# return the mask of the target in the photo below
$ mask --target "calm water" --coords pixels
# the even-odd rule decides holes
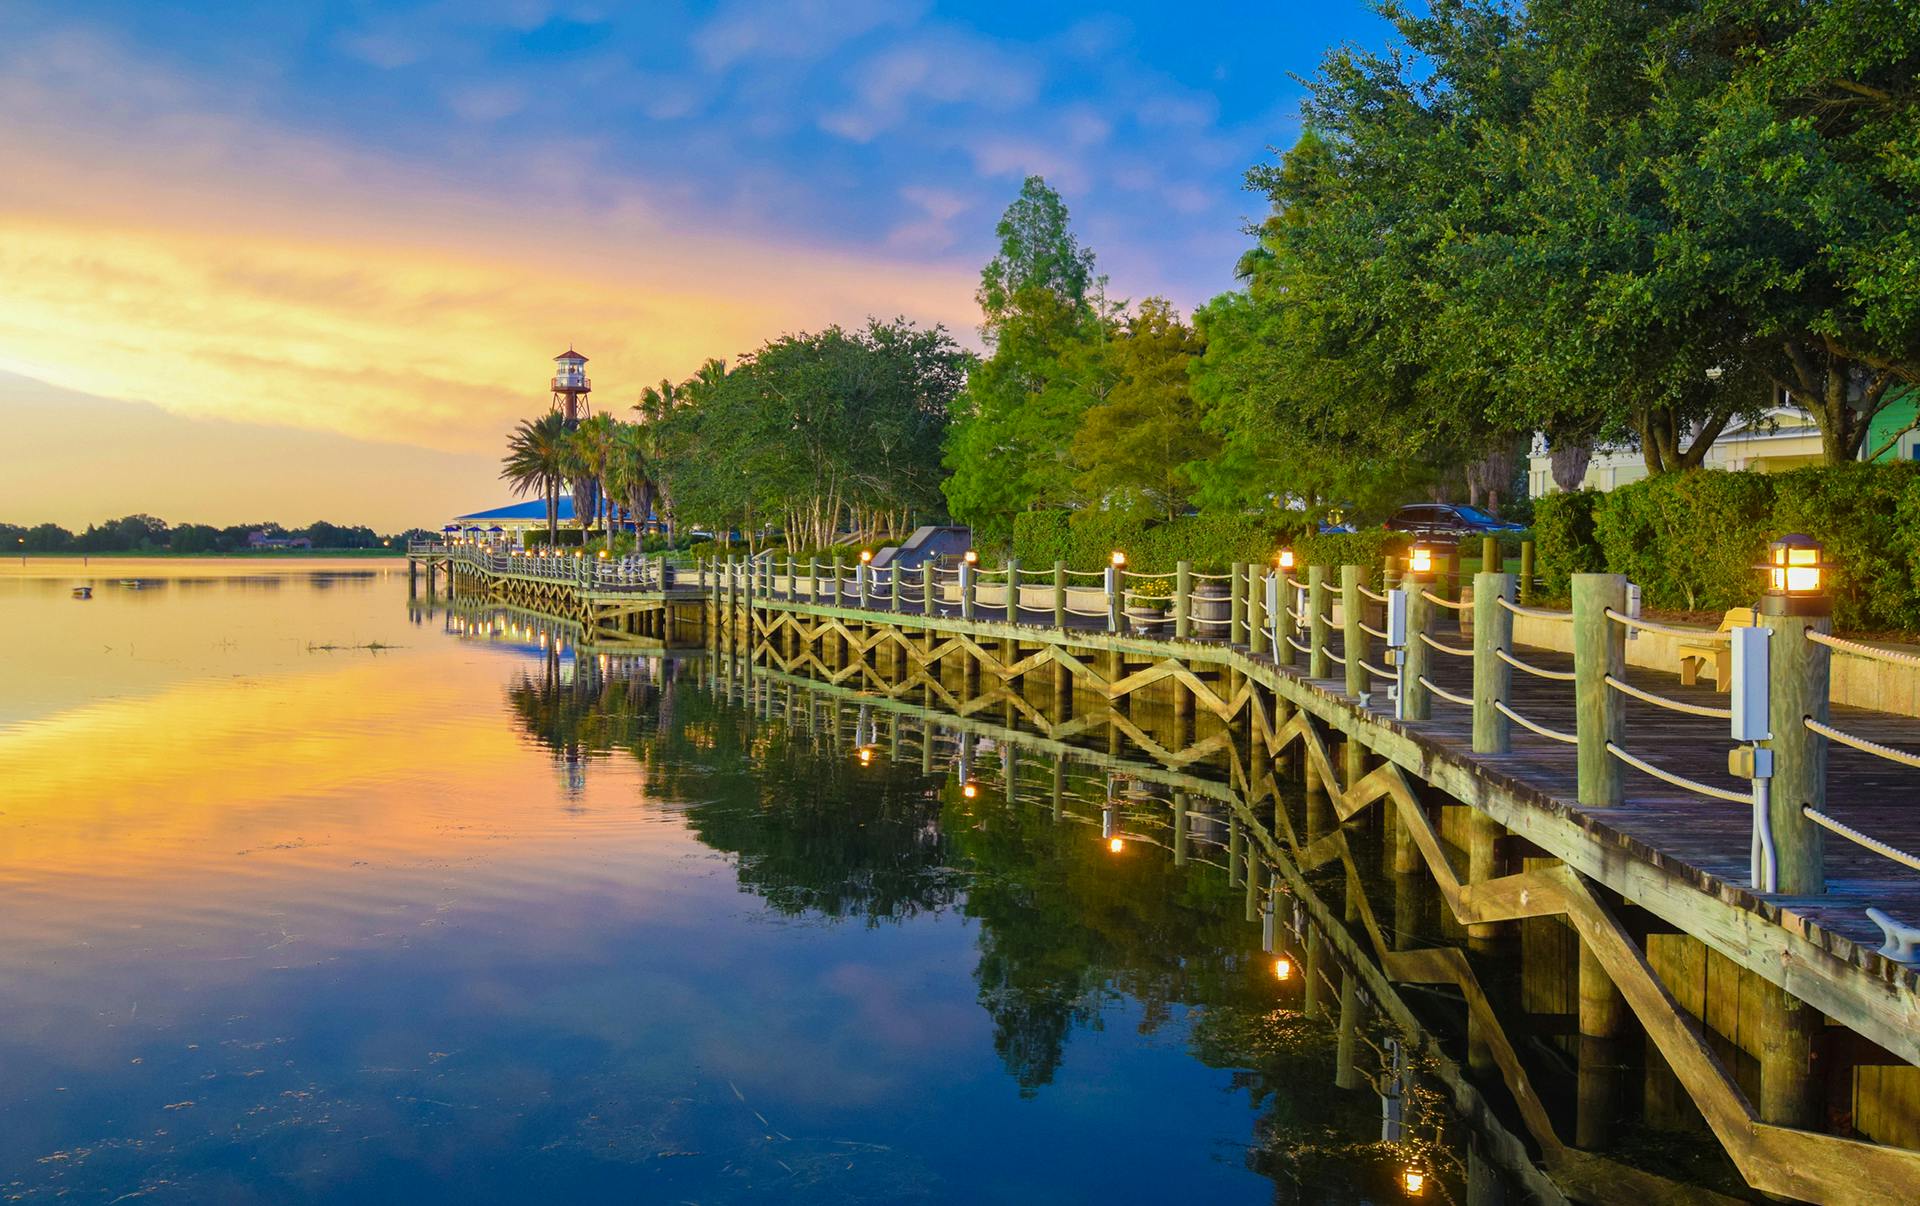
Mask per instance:
[[[1300,1019],[1226,870],[1137,840],[1116,856],[1084,807],[1065,819],[991,791],[966,799],[946,756],[926,772],[878,727],[867,766],[828,727],[829,701],[739,704],[714,689],[705,660],[588,659],[524,628],[408,609],[404,564],[98,562],[0,570],[0,1196],[25,1201],[962,1201],[1383,1200],[1392,1171],[1377,1150],[1379,1098],[1331,1089],[1331,1030]],[[1076,769],[1069,795],[1095,799],[1102,787]]]

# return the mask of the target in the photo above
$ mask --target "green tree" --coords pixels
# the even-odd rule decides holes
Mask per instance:
[[[1085,410],[1102,399],[1111,381],[1102,368],[1100,351],[1113,326],[1113,311],[1104,297],[1104,278],[1094,275],[1094,256],[1072,234],[1065,202],[1038,177],[1030,177],[999,223],[1000,253],[984,268],[978,297],[983,313],[983,333],[993,353],[970,372],[944,456],[950,474],[943,488],[951,512],[974,526],[983,541],[1008,535],[1013,515],[1022,510],[1077,500],[1071,445]]]
[[[602,413],[583,418],[569,434],[565,447],[565,460],[575,500],[575,515],[582,527],[583,541],[604,503],[608,510],[605,532],[606,547],[611,550],[613,534],[611,510],[613,502],[618,496],[612,488],[619,443],[619,423],[610,415]]]
[[[564,482],[567,464],[565,449],[567,434],[564,419],[556,410],[537,419],[522,421],[510,437],[501,475],[520,497],[538,492],[545,499],[549,544],[557,542],[557,501]]]
[[[1080,470],[1076,485],[1085,497],[1123,510],[1139,507],[1170,519],[1183,512],[1192,493],[1187,465],[1206,456],[1213,443],[1202,428],[1189,387],[1189,366],[1205,347],[1195,330],[1183,321],[1164,298],[1148,298],[1105,349],[1105,361],[1112,380],[1101,401],[1086,409],[1073,442],[1073,457]]]

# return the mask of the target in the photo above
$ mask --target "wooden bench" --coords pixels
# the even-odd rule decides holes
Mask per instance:
[[[1720,692],[1729,692],[1731,687],[1731,643],[1727,641],[1703,642],[1695,644],[1680,644],[1677,651],[1680,657],[1680,676],[1682,685],[1691,686],[1696,684],[1702,667],[1710,657],[1714,662],[1716,671],[1716,689]],[[1716,632],[1725,633],[1736,627],[1750,627],[1757,623],[1756,614],[1753,608],[1732,608],[1726,612]]]

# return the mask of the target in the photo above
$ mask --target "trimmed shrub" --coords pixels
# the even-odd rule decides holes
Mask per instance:
[[[1533,533],[1536,544],[1536,570],[1548,595],[1558,597],[1569,593],[1571,574],[1578,572],[1597,572],[1604,568],[1605,561],[1595,534],[1594,514],[1605,495],[1590,489],[1571,492],[1549,494],[1535,500]]]
[[[1146,521],[1123,512],[1094,510],[1074,512],[1057,510],[1025,513],[1015,518],[1013,551],[1025,567],[1036,570],[1063,559],[1073,570],[1088,571],[1104,568],[1115,548],[1127,554],[1129,567],[1140,574],[1173,572],[1181,560],[1191,561],[1198,572],[1221,572],[1236,562],[1266,563],[1301,521],[1297,517],[1279,513],[1252,515],[1221,513],[1184,517],[1169,521]]]
[[[1772,527],[1755,545],[1750,565],[1763,561],[1765,540],[1787,532],[1803,532],[1824,544],[1826,559],[1836,564],[1829,580],[1836,627],[1853,629],[1920,628],[1920,593],[1916,593],[1915,531],[1902,513],[1920,478],[1920,467],[1910,463],[1857,463],[1801,469],[1776,475]],[[1749,570],[1749,596],[1759,592],[1759,575]]]
[[[1652,606],[1693,610],[1717,610],[1751,604],[1760,588],[1755,567],[1771,527],[1775,479],[1762,474],[1700,470],[1655,476],[1608,493],[1595,515],[1595,533],[1608,571],[1623,574],[1641,586],[1646,602]]]
[[[1350,533],[1303,532],[1296,536],[1293,544],[1297,566],[1321,565],[1333,570],[1342,565],[1353,564],[1368,567],[1367,580],[1372,588],[1380,587],[1385,556],[1402,554],[1414,542],[1407,533],[1380,528],[1369,528]],[[1337,572],[1329,579],[1337,583]]]

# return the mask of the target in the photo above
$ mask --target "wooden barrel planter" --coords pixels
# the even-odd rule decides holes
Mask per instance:
[[[1195,585],[1192,606],[1193,634],[1195,638],[1225,640],[1227,636],[1227,623],[1231,614],[1230,591],[1227,582],[1220,580],[1200,581]]]
[[[1129,629],[1134,634],[1144,636],[1171,636],[1171,613],[1163,607],[1138,602],[1127,605],[1126,613]]]

